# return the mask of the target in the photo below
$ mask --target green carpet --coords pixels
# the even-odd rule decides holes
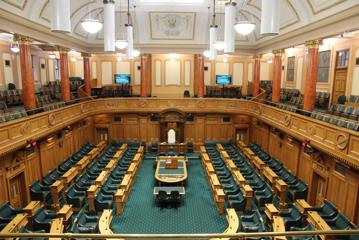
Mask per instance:
[[[114,216],[112,224],[112,229],[114,233],[136,233],[140,234],[169,233],[177,234],[178,233],[221,233],[226,229],[227,223],[225,214],[219,215],[216,210],[215,205],[212,199],[206,176],[199,160],[192,160],[188,162],[188,176],[184,204],[178,208],[160,208],[155,205],[155,199],[153,195],[153,188],[155,185],[153,161],[148,160],[144,160],[138,174],[129,199],[125,207],[123,215]]]

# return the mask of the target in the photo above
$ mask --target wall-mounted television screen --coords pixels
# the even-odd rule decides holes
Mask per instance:
[[[130,84],[130,74],[115,74],[114,76],[115,82],[114,80],[115,84]]]
[[[230,75],[216,75],[216,84],[223,85],[228,85],[232,84],[232,76]]]

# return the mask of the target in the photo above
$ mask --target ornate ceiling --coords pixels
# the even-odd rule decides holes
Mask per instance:
[[[207,6],[212,6],[212,0],[179,1],[175,0],[130,0],[131,11],[134,28],[134,43],[139,47],[167,49],[180,44],[182,48],[205,48],[208,42],[208,30],[210,23],[210,14]],[[301,32],[315,23],[321,23],[326,24],[330,23],[330,19],[334,21],[339,14],[352,14],[353,8],[359,9],[359,0],[281,0],[280,25],[280,35],[273,37],[262,37],[259,32],[260,28],[261,0],[241,0],[236,2],[246,1],[245,8],[238,14],[238,18],[254,21],[257,26],[255,31],[247,36],[237,35],[236,43],[239,48],[255,49],[259,46],[263,46],[283,37],[290,33]],[[76,43],[83,48],[101,49],[103,38],[102,31],[94,35],[87,34],[82,28],[80,22],[90,14],[102,20],[103,8],[102,0],[71,0],[71,12],[72,34],[61,35],[50,33],[50,16],[51,12],[49,0],[0,0],[0,30],[12,31],[1,18],[2,14],[8,20],[35,30],[41,29],[41,32]],[[116,32],[117,38],[123,38],[123,24],[127,22],[126,10],[128,5],[126,0],[116,0]],[[223,29],[224,17],[222,0],[218,7],[217,22],[220,28],[219,38],[223,38]],[[165,24],[173,24],[177,23],[175,31],[168,31]],[[337,29],[338,33],[347,29]]]

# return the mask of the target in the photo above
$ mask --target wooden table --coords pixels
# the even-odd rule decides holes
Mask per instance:
[[[106,170],[103,170],[98,176],[95,181],[95,185],[99,186],[103,186],[102,185],[106,180],[110,172]]]
[[[205,166],[207,175],[215,174],[215,169],[214,169],[212,164],[210,162],[206,162],[208,163],[205,163]]]
[[[91,211],[95,211],[95,201],[97,193],[100,189],[101,188],[97,185],[91,185],[86,192],[87,197],[89,206],[89,210]]]
[[[14,233],[19,232],[20,228],[22,227],[26,227],[29,221],[28,222],[28,217],[26,213],[19,213],[2,229],[1,233]],[[10,239],[14,239],[12,238],[7,238]]]
[[[116,207],[116,213],[118,214],[122,214],[122,213],[124,209],[126,196],[125,195],[125,189],[118,189],[115,194],[114,196],[114,200]]]
[[[90,161],[90,157],[86,156],[84,156],[81,160],[77,162],[75,166],[77,166],[80,171],[83,171],[89,163]]]
[[[226,164],[230,171],[233,172],[233,171],[238,169],[234,162],[230,159],[228,159]]]
[[[217,143],[216,146],[217,148],[220,152],[224,150],[223,146],[221,144]]]
[[[308,211],[307,214],[308,214],[307,221],[313,225],[316,230],[328,231],[332,230],[331,228],[321,216],[315,211]],[[320,235],[319,237],[323,240],[328,239],[334,239],[333,237],[324,235]]]
[[[158,151],[161,152],[168,152],[169,148],[170,149],[178,153],[181,152],[186,152],[187,150],[187,144],[185,143],[181,143],[169,144],[165,142],[161,142],[163,143],[158,144]]]
[[[178,164],[178,167],[173,169],[171,168],[166,168],[166,161],[168,160],[158,160],[156,169],[155,173],[155,177],[159,183],[174,184],[183,184],[187,178],[187,171],[186,162],[183,160],[177,160]]]
[[[266,180],[269,181],[272,186],[274,186],[275,181],[278,179],[278,175],[269,167],[267,166],[262,169],[262,173]]]
[[[258,156],[254,156],[252,159],[253,164],[259,171],[260,172],[266,165]]]
[[[224,161],[226,161],[230,160],[230,156],[228,154],[225,150],[221,150],[223,151],[220,151],[220,154]]]
[[[237,147],[238,147],[243,151],[245,147],[246,149],[247,145],[242,141],[238,141],[237,143]]]
[[[201,154],[202,158],[202,161],[205,162],[211,162],[209,155],[207,153],[203,153]]]
[[[207,152],[205,147],[204,146],[200,146],[200,152],[202,153],[206,153]]]
[[[288,186],[282,179],[278,179],[275,183],[274,189],[275,187],[275,192],[276,192],[279,198],[280,202],[280,207],[281,209],[285,209],[286,207],[286,199],[288,192],[289,187]]]
[[[245,184],[243,185],[242,186],[242,187],[244,191],[244,196],[246,200],[245,210],[247,211],[251,210],[252,206],[252,200],[254,195],[254,191],[253,190],[249,184]]]
[[[214,190],[221,188],[221,184],[216,174],[212,174],[211,173],[210,178],[211,186],[212,184]]]
[[[120,148],[120,150],[125,151],[127,149],[128,145],[129,144],[122,144]]]
[[[60,193],[65,189],[63,182],[59,180],[56,180],[51,186],[50,188],[52,201],[52,208],[57,211],[60,207],[59,201],[60,197]]]
[[[122,156],[124,152],[124,150],[120,150],[118,151],[114,154],[113,158],[117,160],[122,157]]]
[[[232,175],[234,179],[239,186],[243,186],[246,182],[245,178],[243,176],[239,170],[236,170],[232,172]]]
[[[143,154],[144,152],[144,146],[140,146],[137,151],[137,153]]]
[[[243,151],[246,157],[250,160],[252,160],[252,159],[255,155],[252,150],[248,148],[244,148],[244,151]]]
[[[275,205],[271,203],[269,204],[265,204],[265,206],[264,211],[266,215],[270,221],[273,221],[273,217],[278,215],[279,214],[279,210],[274,206]]]
[[[61,218],[55,218],[54,220],[53,218],[50,229],[50,233],[55,233],[53,234],[59,233],[63,233],[64,228],[63,219]],[[51,240],[61,240],[61,238],[48,238]]]
[[[143,154],[141,153],[136,153],[132,161],[135,162],[141,162],[143,158]]]
[[[115,166],[117,162],[115,159],[112,159],[112,161],[111,159],[105,167],[104,170],[108,171],[112,171]]]
[[[67,227],[71,222],[71,218],[73,214],[72,205],[66,204],[57,212],[58,218],[64,219],[63,220],[63,221]]]
[[[137,174],[136,173],[137,168],[137,164],[136,162],[132,162],[127,170],[127,173],[133,175]]]
[[[77,177],[78,173],[78,166],[77,168],[76,166],[71,168],[65,173],[64,174],[64,175],[60,177],[60,178],[64,185],[64,188],[67,189],[67,188],[73,180]]]
[[[273,216],[273,220],[272,227],[274,232],[286,232],[284,220],[282,217],[278,216]],[[284,240],[288,239],[284,236],[277,236],[273,238],[276,240]]]
[[[295,204],[301,213],[301,214],[306,215],[308,214],[306,213],[312,209],[312,207],[306,200],[302,199],[297,199],[294,204]]]
[[[42,205],[40,201],[32,201],[23,209],[26,214],[28,214],[28,216],[34,216],[36,211],[41,207],[42,207]]]

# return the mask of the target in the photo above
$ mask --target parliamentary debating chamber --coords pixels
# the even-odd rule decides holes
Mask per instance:
[[[31,239],[219,239],[330,240],[359,240],[359,0],[0,0],[0,239],[22,240]]]

